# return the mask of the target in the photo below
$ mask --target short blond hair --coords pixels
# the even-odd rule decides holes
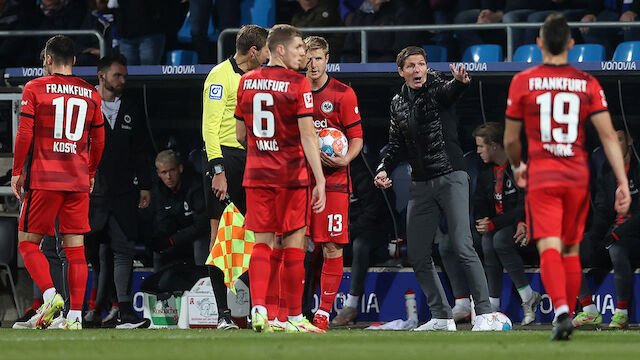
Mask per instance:
[[[180,165],[181,163],[179,157],[174,150],[170,149],[167,149],[162,151],[158,153],[155,159],[155,164],[168,164],[172,163],[176,165]]]
[[[274,54],[278,45],[282,45],[286,47],[287,45],[293,38],[298,37],[302,38],[302,32],[295,27],[287,24],[277,24],[270,29],[267,39],[267,45],[269,49]]]
[[[325,55],[329,54],[329,45],[327,41],[323,37],[317,36],[310,36],[304,39],[304,41],[307,49],[307,51],[311,51],[319,49],[323,50],[323,51]]]

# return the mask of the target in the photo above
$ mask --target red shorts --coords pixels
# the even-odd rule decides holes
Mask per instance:
[[[246,220],[246,228],[257,233],[286,233],[307,226],[309,213],[310,195],[308,187],[286,188],[270,188],[246,187],[246,203],[247,207]]]
[[[30,190],[25,192],[25,199],[21,211],[18,230],[29,233],[54,235],[55,231],[55,224],[56,216],[58,219],[60,234],[82,234],[90,231],[88,215],[89,211],[89,194],[82,192],[72,192],[41,190]]]
[[[555,187],[538,189],[527,192],[525,201],[527,222],[530,239],[536,240],[548,237],[560,237],[565,245],[572,245],[580,243],[583,237],[586,219],[589,209],[589,190],[582,188],[563,188]]]
[[[313,241],[322,243],[329,242],[339,244],[348,244],[349,240],[348,231],[348,220],[349,194],[338,192],[326,192],[326,205],[324,210],[320,213],[312,213],[311,218],[311,237]]]

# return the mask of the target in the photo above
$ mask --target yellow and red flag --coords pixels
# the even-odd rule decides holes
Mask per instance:
[[[234,293],[236,293],[234,283],[238,277],[248,270],[250,257],[255,241],[255,236],[253,232],[244,228],[244,217],[232,202],[224,210],[220,220],[215,242],[207,259],[206,264],[215,266],[223,271],[225,285]]]

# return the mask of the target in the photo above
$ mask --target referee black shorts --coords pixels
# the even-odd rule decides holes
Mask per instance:
[[[227,181],[227,191],[232,201],[242,214],[246,214],[246,196],[244,188],[242,185],[246,160],[246,150],[222,146],[223,164]],[[212,169],[207,170],[209,168],[208,163],[203,167],[208,171],[203,171],[203,186],[205,194],[205,202],[210,219],[220,219],[226,205],[215,197],[211,188],[213,173]],[[204,156],[204,161],[207,162],[207,156]]]

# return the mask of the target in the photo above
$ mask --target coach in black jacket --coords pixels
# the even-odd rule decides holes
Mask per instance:
[[[408,160],[412,168],[412,181],[407,216],[408,256],[421,287],[426,295],[433,318],[417,330],[455,330],[452,311],[433,265],[431,250],[440,215],[440,209],[444,210],[449,228],[449,239],[458,255],[475,302],[477,316],[474,330],[486,330],[485,314],[491,313],[486,278],[478,256],[473,247],[469,224],[469,183],[457,134],[457,120],[452,107],[471,81],[464,68],[451,68],[454,79],[446,82],[439,72],[427,69],[426,54],[423,49],[411,46],[402,50],[397,57],[398,72],[406,81],[400,93],[392,99],[388,150],[378,167],[375,183],[379,188],[390,188],[391,182],[387,175],[402,160]]]
[[[112,54],[100,60],[98,64],[99,89],[102,99],[102,110],[105,120],[105,149],[95,177],[95,186],[90,198],[89,218],[91,229],[91,237],[102,244],[107,243],[113,252],[114,279],[120,313],[119,325],[126,326],[133,324],[145,326],[133,311],[131,304],[131,286],[133,258],[135,254],[135,241],[138,237],[137,224],[137,209],[148,207],[150,200],[150,184],[151,166],[147,163],[148,151],[148,137],[145,131],[142,115],[134,101],[128,96],[123,94],[127,73],[126,58],[119,54]]]

